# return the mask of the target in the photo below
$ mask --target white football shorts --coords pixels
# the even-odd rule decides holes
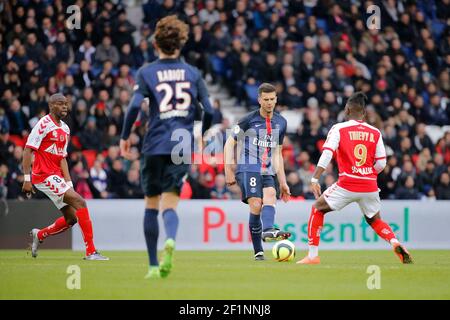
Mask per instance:
[[[323,192],[325,201],[326,201],[332,210],[340,210],[348,205],[353,202],[356,202],[359,206],[364,215],[368,218],[372,218],[375,214],[379,212],[381,207],[381,202],[378,191],[374,192],[370,192],[362,193],[352,192],[340,187],[335,183]]]
[[[70,189],[70,187],[65,181],[65,179],[57,175],[53,175],[48,177],[41,183],[35,185],[36,188],[45,194],[46,194],[59,210],[69,204],[63,202],[64,195],[66,191]]]

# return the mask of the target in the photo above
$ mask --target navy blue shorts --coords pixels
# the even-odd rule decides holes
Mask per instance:
[[[280,194],[278,181],[276,176],[268,175],[262,175],[256,172],[240,172],[236,174],[236,180],[241,190],[242,194],[242,201],[247,204],[250,197],[263,198],[263,189],[266,188],[271,187],[275,188],[277,198],[279,198]]]
[[[141,181],[144,194],[149,197],[159,195],[164,192],[173,192],[179,195],[185,179],[186,179],[189,169],[189,165],[187,164],[175,165],[172,161],[170,155],[162,155],[150,156],[142,155],[141,160]]]

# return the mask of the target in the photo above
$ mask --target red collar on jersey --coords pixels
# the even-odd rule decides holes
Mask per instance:
[[[63,124],[58,124],[49,112],[49,116],[50,118],[55,124],[56,125],[59,127],[63,126],[61,125]]]

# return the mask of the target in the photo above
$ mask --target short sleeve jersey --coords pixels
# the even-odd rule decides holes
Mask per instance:
[[[352,120],[334,125],[330,130],[326,141],[322,149],[332,151],[335,155],[339,171],[339,178],[337,184],[341,187],[349,191],[356,192],[373,192],[378,191],[377,180],[377,173],[374,167],[375,161],[386,158],[386,154],[381,133],[378,129],[362,121]]]
[[[34,126],[27,140],[26,147],[30,148],[34,150],[34,160],[32,166],[32,183],[37,184],[42,182],[48,177],[52,175],[62,176],[61,164],[61,160],[67,156],[67,148],[70,136],[70,128],[62,121],[58,125],[50,115],[46,115]]]
[[[262,117],[258,109],[245,117],[234,127],[232,132],[234,139],[241,143],[241,151],[238,157],[237,173],[242,172],[256,172],[267,175],[275,175],[276,171],[273,165],[272,157],[276,154],[277,147],[281,146],[286,132],[287,122],[280,114],[275,112],[271,119]]]
[[[139,69],[136,78],[136,83],[134,91],[149,99],[149,105],[150,112],[148,124],[148,129],[145,135],[142,149],[142,153],[148,155],[170,155],[176,146],[180,146],[180,140],[184,151],[192,152],[193,140],[193,135],[192,135],[199,97],[207,94],[206,86],[198,69],[178,59],[159,59]],[[206,105],[201,105],[203,108],[212,109],[208,100]],[[173,136],[182,136],[178,140],[173,138]]]

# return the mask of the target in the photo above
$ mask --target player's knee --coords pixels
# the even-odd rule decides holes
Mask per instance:
[[[271,196],[265,197],[263,201],[263,205],[272,205],[276,204],[276,195]]]
[[[260,199],[254,199],[250,201],[249,200],[249,204],[251,212],[256,214],[261,212],[262,204],[262,200]]]
[[[380,217],[379,213],[378,212],[377,214],[372,217],[369,217],[365,216],[365,219],[368,224],[371,225],[376,221],[381,218]]]
[[[87,204],[85,200],[80,196],[77,196],[75,199],[75,207],[77,210],[83,208],[87,208]]]
[[[159,209],[160,198],[158,196],[154,196],[152,197],[145,197],[146,208],[149,209]]]
[[[320,197],[318,200],[316,200],[313,206],[319,211],[325,213],[327,211],[328,207],[328,206],[325,201],[321,201]]]

